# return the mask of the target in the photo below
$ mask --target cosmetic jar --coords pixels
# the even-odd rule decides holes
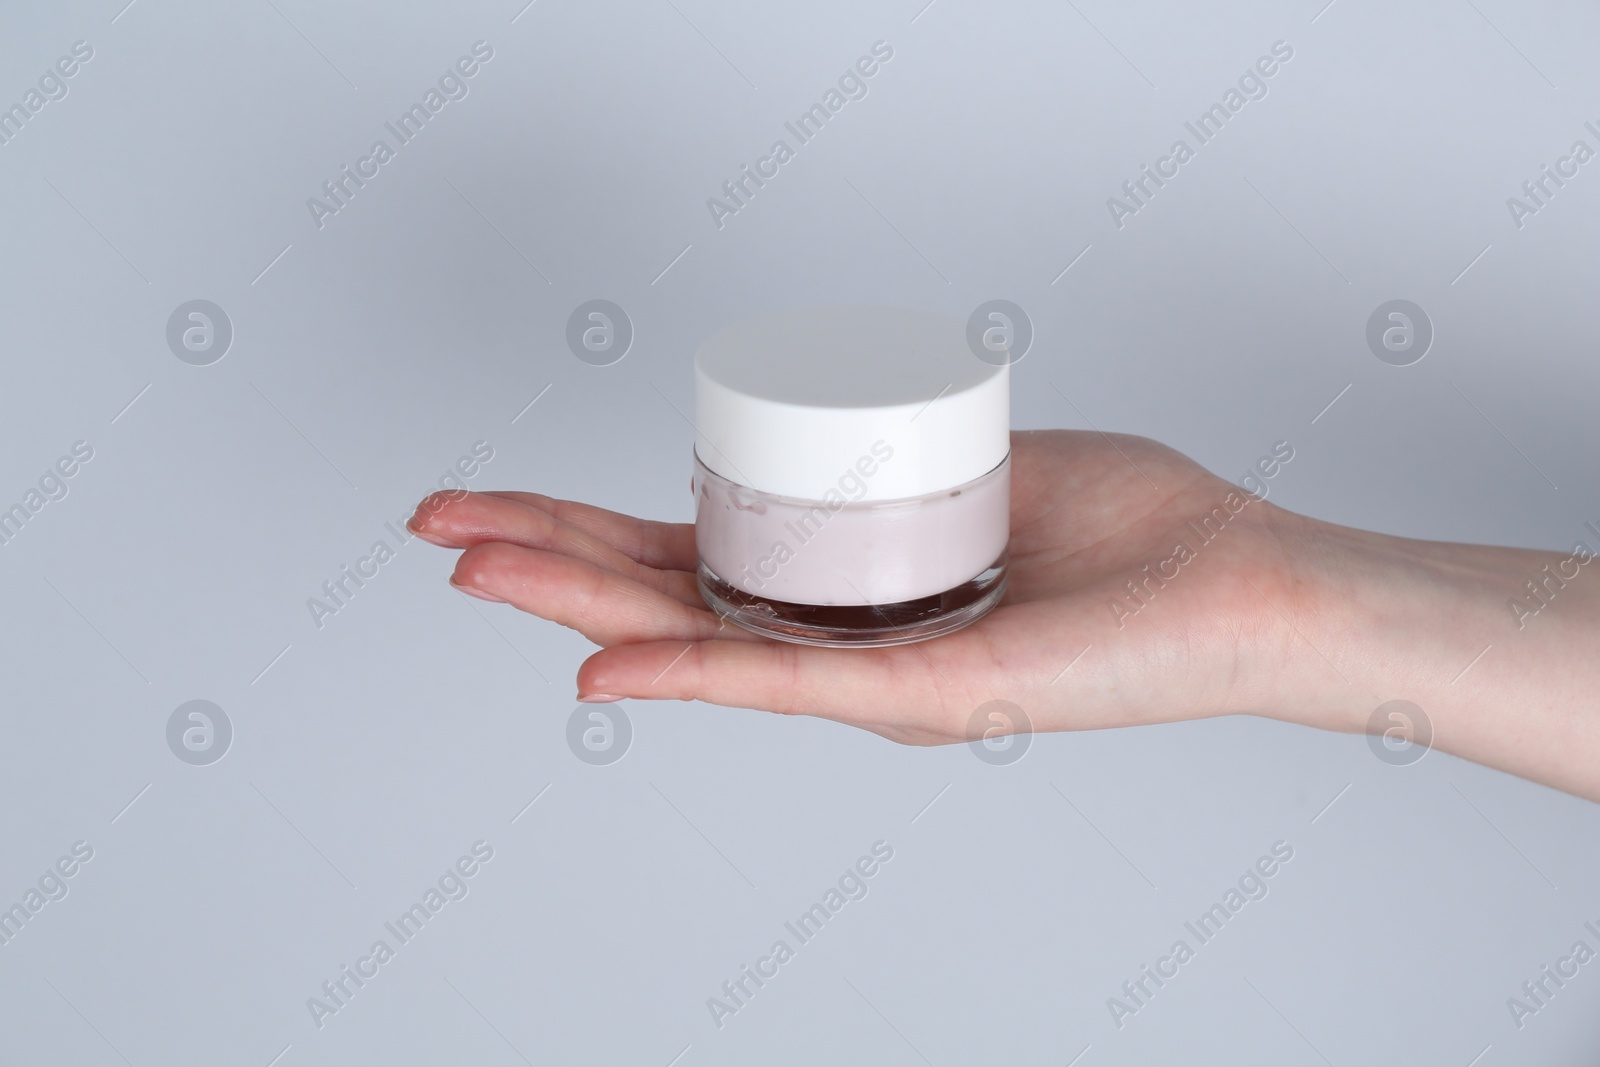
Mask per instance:
[[[918,641],[955,631],[986,614],[1004,596],[1009,528],[1009,367],[980,360],[967,345],[963,321],[934,313],[897,307],[847,306],[782,311],[740,322],[705,340],[695,355],[694,477],[698,588],[709,607],[732,622],[773,639],[823,646],[884,646]]]

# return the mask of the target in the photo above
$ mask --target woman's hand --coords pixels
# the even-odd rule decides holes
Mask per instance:
[[[1255,498],[1165,446],[1143,438],[1071,430],[1013,433],[1010,577],[1002,605],[962,631],[921,643],[880,648],[831,649],[776,642],[745,631],[708,610],[697,590],[693,525],[655,522],[528,493],[444,493],[425,498],[409,526],[419,537],[463,551],[451,580],[460,590],[560,622],[603,647],[578,670],[579,699],[672,698],[831,718],[913,745],[966,741],[976,708],[998,699],[1020,706],[1034,730],[1097,728],[1250,712],[1347,732],[1365,730],[1372,711],[1389,699],[1411,699],[1431,715],[1437,747],[1592,796],[1600,796],[1593,690],[1576,678],[1574,655],[1593,655],[1600,598],[1569,593],[1568,620],[1538,618],[1544,635],[1523,640],[1506,599],[1559,555],[1391,538],[1314,521]],[[1511,739],[1517,710],[1498,706],[1530,675],[1543,675],[1545,742]]]

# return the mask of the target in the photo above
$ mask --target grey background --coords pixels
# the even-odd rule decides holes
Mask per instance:
[[[95,856],[0,954],[0,1062],[7,1064],[681,1063],[1590,1063],[1599,1051],[1600,964],[1591,964],[1519,1032],[1504,1002],[1600,921],[1595,806],[1434,752],[1409,768],[1379,762],[1364,740],[1244,718],[1036,739],[1021,763],[990,767],[964,747],[912,750],[830,723],[689,704],[628,702],[633,748],[609,767],[580,763],[565,741],[583,638],[448,588],[452,554],[413,540],[319,630],[305,605],[481,439],[496,449],[473,488],[525,488],[661,518],[689,519],[689,357],[697,341],[733,317],[816,301],[901,302],[960,314],[999,296],[1028,309],[1038,340],[1015,372],[1015,424],[1143,432],[1236,479],[1279,439],[1297,449],[1271,498],[1321,518],[1413,536],[1565,548],[1600,514],[1594,411],[1599,160],[1518,230],[1504,202],[1600,120],[1593,5],[1475,0],[1180,4],[814,3],[756,7],[708,0],[419,4],[10,3],[0,15],[0,103],[10,104],[79,39],[96,54],[0,153],[0,505],[10,507],[80,438],[95,456],[0,553],[5,709],[0,758],[0,897],[8,906],[79,839]],[[880,38],[896,52],[856,100],[719,231],[704,204]],[[1296,850],[1270,887],[1119,1031],[1105,1004],[1280,838]],[[712,1025],[706,1002],[880,838],[896,858],[724,1028]],[[305,1003],[479,838],[496,850],[469,887],[319,1030]],[[1255,101],[1120,230],[1105,203],[1280,38],[1296,51]],[[338,215],[316,229],[304,204],[480,38],[495,57]],[[1420,364],[1392,368],[1365,347],[1367,315],[1395,297],[1426,308],[1438,336]],[[565,349],[568,313],[596,297],[624,306],[637,332],[626,359],[593,368]],[[225,359],[196,368],[167,350],[167,316],[193,298],[222,305],[236,334]],[[235,728],[225,759],[191,767],[166,748],[167,717],[189,699],[215,700]]]

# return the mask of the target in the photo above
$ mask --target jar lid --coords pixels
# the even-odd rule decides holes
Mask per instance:
[[[875,306],[839,306],[788,310],[759,316],[727,327],[704,342],[696,353],[696,452],[705,467],[731,481],[771,494],[822,501],[829,489],[852,500],[894,500],[949,489],[974,480],[1000,464],[1009,452],[1009,366],[981,360],[967,345],[965,324],[956,318],[916,309]]]

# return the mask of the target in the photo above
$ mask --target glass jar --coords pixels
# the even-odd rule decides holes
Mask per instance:
[[[954,631],[985,615],[1004,595],[1009,527],[1009,368],[981,360],[966,347],[964,324],[952,318],[901,308],[845,307],[781,312],[738,324],[709,339],[697,352],[694,478],[699,589],[710,608],[740,626],[776,639],[825,646],[882,646],[918,641]]]

